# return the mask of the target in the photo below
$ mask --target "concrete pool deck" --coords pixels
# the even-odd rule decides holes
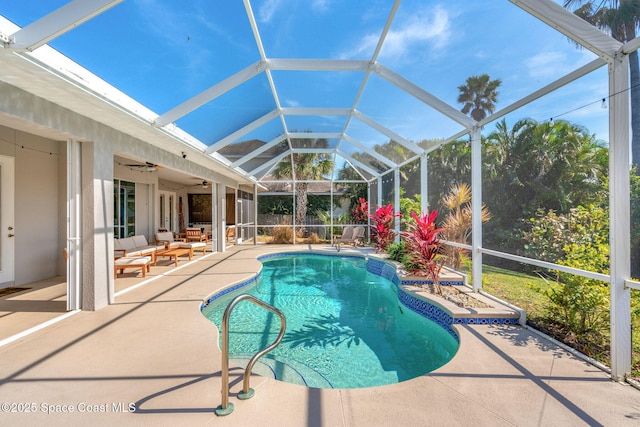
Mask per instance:
[[[259,426],[381,426],[464,425],[484,426],[573,425],[640,425],[640,391],[624,384],[612,382],[607,374],[539,336],[519,326],[455,326],[461,337],[461,348],[451,362],[430,374],[398,384],[362,389],[312,389],[253,375],[250,382],[256,393],[251,400],[239,401],[235,395],[242,388],[240,368],[231,369],[231,401],[235,406],[234,413],[220,418],[212,412],[221,402],[220,354],[217,328],[200,314],[201,301],[217,290],[255,275],[260,268],[257,255],[277,251],[306,250],[307,246],[263,246],[236,246],[224,253],[210,254],[156,276],[153,269],[146,283],[116,297],[114,304],[94,312],[82,312],[0,348],[0,426],[112,425]],[[130,403],[136,412],[128,412]]]

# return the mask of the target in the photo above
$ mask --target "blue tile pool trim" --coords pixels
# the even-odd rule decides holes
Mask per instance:
[[[432,280],[401,280],[394,264],[375,258],[356,255],[336,255],[314,252],[287,252],[264,255],[257,258],[259,261],[293,255],[332,256],[359,258],[367,258],[366,269],[371,273],[387,279],[396,285],[400,302],[409,309],[437,323],[451,334],[457,340],[460,339],[452,327],[453,324],[517,324],[519,319],[515,318],[475,318],[471,317],[457,318],[452,317],[448,312],[439,307],[404,290],[400,285],[409,285],[432,284]],[[201,310],[205,309],[210,303],[227,294],[253,283],[259,278],[261,273],[259,273],[254,277],[222,290],[211,296],[201,306]],[[463,281],[441,281],[440,285],[462,285]]]
[[[259,273],[252,278],[234,285],[228,288],[226,288],[208,298],[201,306],[201,311],[205,309],[211,303],[229,293],[251,284],[255,282],[260,277],[261,273]]]
[[[459,339],[457,335],[452,328],[452,324],[465,324],[469,325],[478,324],[518,324],[519,318],[485,318],[463,317],[457,318],[452,316],[446,311],[439,307],[404,290],[398,285],[418,285],[433,284],[433,280],[402,280],[398,275],[395,265],[379,259],[368,257],[367,270],[373,274],[387,278],[393,282],[398,288],[398,297],[402,304],[411,310],[435,322],[448,331],[457,339]],[[459,286],[464,284],[463,281],[441,281],[439,285],[448,286]],[[393,270],[392,277],[387,277],[391,275],[391,270]]]

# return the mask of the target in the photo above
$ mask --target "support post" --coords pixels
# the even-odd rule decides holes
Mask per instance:
[[[226,238],[226,188],[225,184],[217,183],[215,185],[215,198],[216,202],[215,204],[217,224],[216,225],[217,240],[218,242],[217,247],[219,252],[225,252],[227,243]]]
[[[67,214],[67,240],[65,248],[67,256],[65,257],[67,285],[67,311],[77,310],[81,308],[82,289],[81,288],[82,278],[81,274],[82,256],[82,178],[81,170],[82,166],[82,142],[71,139],[67,139]]]
[[[420,157],[420,184],[421,192],[420,190],[421,198],[421,214],[428,212],[428,153],[423,153]]]
[[[614,381],[623,381],[630,372],[631,366],[631,331],[630,308],[630,289],[625,287],[625,279],[630,278],[630,177],[629,172],[630,158],[629,151],[630,137],[629,132],[630,120],[628,83],[629,85],[629,63],[628,56],[619,54],[609,66],[609,97],[610,101],[609,118],[609,162],[610,248],[610,290],[611,376]]]
[[[396,213],[400,211],[400,171],[398,166],[394,170],[394,209]],[[400,242],[400,217],[396,216],[394,220],[395,222],[395,231],[396,233],[395,242]]]
[[[482,288],[482,255],[481,251],[482,243],[482,200],[481,147],[481,129],[478,127],[474,127],[471,133],[471,154],[472,208],[472,278],[474,291],[477,292]]]

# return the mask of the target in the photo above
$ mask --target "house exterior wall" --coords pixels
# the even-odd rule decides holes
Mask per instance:
[[[60,264],[61,250],[66,244],[66,162],[59,157],[65,155],[67,138],[80,141],[82,145],[82,291],[82,310],[96,310],[114,301],[113,246],[113,178],[126,179],[126,174],[114,171],[114,155],[119,155],[145,159],[206,180],[236,187],[236,182],[205,167],[59,106],[13,86],[0,82],[0,123],[18,123],[13,127],[0,126],[0,153],[16,157],[16,231],[20,230],[20,243],[16,243],[16,281],[31,281],[54,276],[65,270],[64,264]],[[146,211],[141,210],[141,231],[150,239],[156,227],[157,209],[157,182],[141,182],[139,178],[133,181],[146,185],[146,190],[140,191],[142,205],[146,205]],[[20,147],[31,143],[39,150],[32,153]],[[40,137],[34,134],[57,135],[59,141]]]
[[[59,267],[65,242],[60,233],[61,228],[64,234],[64,222],[60,216],[60,204],[59,189],[60,185],[64,186],[64,180],[60,183],[60,165],[66,163],[65,147],[62,143],[5,127],[0,125],[0,154],[13,157],[15,161],[15,214],[14,218],[15,284],[19,285],[59,275],[61,271]],[[4,234],[8,230],[1,230]]]

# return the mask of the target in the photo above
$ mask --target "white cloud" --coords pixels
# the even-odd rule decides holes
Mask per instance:
[[[567,58],[564,53],[555,51],[549,51],[545,52],[542,52],[524,61],[531,77],[535,79],[544,79],[562,75],[572,70],[573,64],[567,64]]]
[[[259,9],[257,15],[257,20],[263,22],[270,22],[273,16],[282,4],[282,0],[266,0],[263,4]]]
[[[418,48],[423,50],[436,51],[441,49],[448,44],[451,34],[451,21],[448,13],[441,5],[433,8],[415,11],[412,15],[404,18],[397,18],[387,36],[381,54],[381,58],[396,60],[406,59],[411,52]],[[371,54],[379,40],[379,33],[365,35],[357,46],[342,56],[348,58],[361,57],[363,53]]]
[[[325,12],[329,10],[330,8],[330,3],[333,1],[329,0],[313,0],[312,5],[312,10],[313,10],[317,12]]]
[[[298,101],[290,99],[287,99],[283,101],[282,106],[285,107],[290,107],[292,108],[299,107],[302,105]]]
[[[382,54],[386,57],[401,58],[416,45],[426,42],[430,42],[430,50],[439,50],[447,44],[451,33],[449,16],[446,10],[437,5],[432,11],[419,11],[413,15],[406,21],[397,26],[401,30],[397,31],[390,31],[385,42]]]

